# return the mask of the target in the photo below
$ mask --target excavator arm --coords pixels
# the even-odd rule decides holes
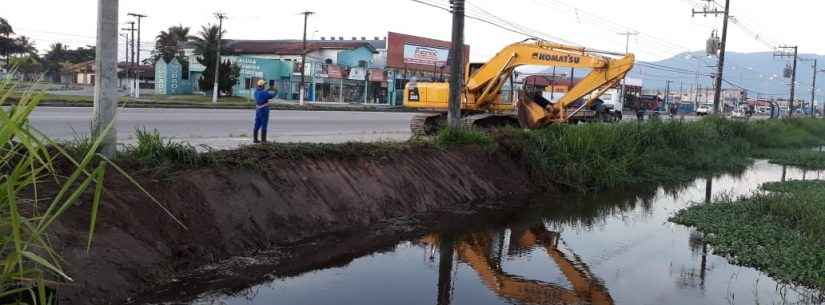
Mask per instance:
[[[516,109],[521,126],[532,128],[539,128],[548,124],[567,122],[575,111],[569,116],[565,113],[568,107],[591,93],[596,92],[595,98],[624,78],[633,67],[635,60],[634,55],[629,54],[617,59],[606,55],[620,56],[618,54],[538,40],[526,40],[505,47],[481,67],[474,71],[467,70],[466,84],[462,89],[462,110],[472,113],[485,112],[495,112],[500,113],[513,110],[513,105],[497,103],[500,99],[501,89],[516,68],[523,66],[565,67],[569,68],[590,69],[591,73],[557,102],[544,107],[529,99],[518,101]],[[404,106],[412,108],[445,111],[448,107],[449,84],[445,83],[418,83],[408,85],[405,91]],[[429,121],[415,121],[411,124],[415,133],[422,126],[427,125]],[[591,104],[593,100],[589,100],[580,109]],[[423,117],[423,119],[437,119],[437,116]]]

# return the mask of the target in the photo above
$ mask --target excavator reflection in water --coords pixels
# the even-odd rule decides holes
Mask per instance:
[[[553,260],[572,288],[566,288],[561,285],[523,278],[506,272],[502,268],[501,261],[508,254],[504,253],[504,233],[488,232],[470,234],[458,240],[448,234],[437,235],[433,234],[423,237],[418,243],[440,249],[438,292],[438,305],[449,305],[451,300],[453,255],[457,252],[457,258],[471,267],[478,275],[486,287],[500,297],[517,304],[565,305],[576,304],[612,305],[614,302],[607,289],[590,271],[588,267],[573,253],[563,249],[560,243],[560,234],[546,229],[543,225],[529,228],[511,229],[509,253],[513,254],[529,249],[544,249],[549,257]]]

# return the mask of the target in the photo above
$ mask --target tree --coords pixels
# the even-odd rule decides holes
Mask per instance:
[[[44,68],[39,57],[35,54],[30,54],[25,56],[13,58],[9,61],[11,66],[15,67],[16,72],[20,74],[24,80],[33,81],[38,80],[44,71]]]
[[[0,17],[0,55],[2,55],[4,59],[8,60],[11,53],[12,46],[15,44],[11,36],[14,32],[12,27],[5,18]]]
[[[200,90],[205,91],[209,91],[213,89],[214,83],[214,73],[215,63],[217,59],[217,51],[218,39],[224,35],[219,35],[219,26],[210,24],[204,27],[203,25],[198,37],[190,37],[194,46],[197,62],[206,67],[200,80],[198,81]],[[239,68],[228,61],[221,63],[219,83],[219,92],[225,94],[230,95],[239,75]]]
[[[191,28],[179,25],[170,27],[165,31],[161,31],[156,38],[156,47],[154,53],[154,59],[157,60],[162,58],[166,63],[177,57],[181,57],[181,44],[188,42],[190,38],[189,33]]]
[[[240,74],[240,66],[233,64],[228,60],[222,62],[220,67],[219,92],[220,93],[227,96],[232,95],[234,86],[236,85]],[[203,91],[208,91],[214,89],[214,64],[210,65],[207,65],[202,76],[198,81],[199,88]]]
[[[42,62],[46,73],[49,78],[55,81],[59,81],[61,73],[65,70],[66,64],[75,64],[90,61],[95,59],[96,50],[95,46],[78,47],[77,49],[71,50],[65,45],[61,43],[55,43],[51,45],[49,50],[44,57]]]

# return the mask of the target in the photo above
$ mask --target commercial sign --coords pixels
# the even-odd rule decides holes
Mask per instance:
[[[404,44],[404,64],[414,64],[430,66],[436,66],[440,67],[446,65],[449,57],[449,49],[420,46],[411,44]]]

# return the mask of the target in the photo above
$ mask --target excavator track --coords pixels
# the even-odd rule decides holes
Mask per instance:
[[[446,114],[438,113],[428,113],[424,114],[417,114],[411,119],[410,124],[410,129],[413,137],[421,137],[432,136],[436,134],[440,128],[442,128],[446,121]]]
[[[519,118],[514,114],[480,113],[482,114],[475,114],[466,116],[462,118],[462,127],[470,129],[491,130],[506,127],[520,127]]]

